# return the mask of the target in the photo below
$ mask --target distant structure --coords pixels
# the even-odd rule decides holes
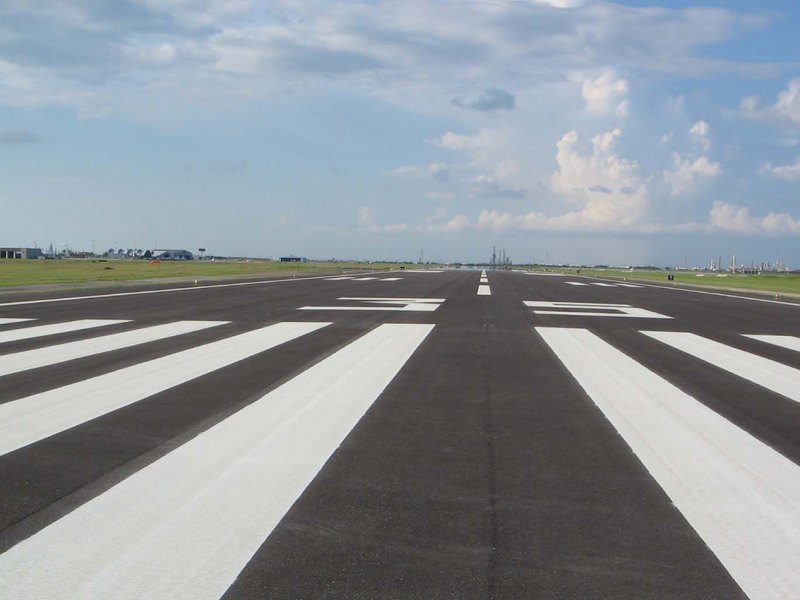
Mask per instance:
[[[283,257],[279,257],[279,262],[307,262],[307,257],[285,256]]]
[[[34,259],[43,258],[44,256],[40,248],[26,248],[4,247],[0,247],[0,259]]]
[[[158,249],[153,251],[152,258],[167,261],[178,261],[193,260],[194,258],[192,253],[183,249]]]

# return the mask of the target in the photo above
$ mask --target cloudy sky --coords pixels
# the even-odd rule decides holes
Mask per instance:
[[[464,261],[487,260],[494,244],[517,261],[672,265],[701,264],[736,253],[739,262],[780,260],[800,268],[800,5],[794,0],[752,1],[722,0],[430,0],[426,1],[246,0],[4,0],[0,5],[0,245],[65,244],[76,249],[106,249],[111,246],[207,248],[214,254],[265,256],[287,254],[332,258]]]

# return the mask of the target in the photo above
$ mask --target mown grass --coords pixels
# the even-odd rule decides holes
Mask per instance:
[[[696,272],[628,270],[606,269],[585,269],[581,268],[580,275],[585,276],[633,281],[637,280],[672,284],[666,280],[668,275],[674,275],[674,283],[713,288],[722,288],[726,289],[756,291],[768,293],[779,293],[800,294],[800,274],[794,273],[769,273],[748,275],[738,274],[719,274],[708,272],[700,273]],[[568,274],[577,274],[578,268],[551,268],[551,272],[562,272]],[[536,271],[543,271],[541,267]]]
[[[384,269],[399,266],[380,263],[280,263],[256,260],[248,261],[165,261],[153,264],[146,260],[113,260],[103,261],[90,259],[66,260],[0,260],[0,288],[34,285],[75,284],[88,284],[182,277],[211,278],[226,276],[237,277],[250,277],[262,275],[277,275],[333,273],[351,270]]]

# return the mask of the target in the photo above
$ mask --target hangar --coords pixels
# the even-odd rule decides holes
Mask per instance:
[[[2,247],[0,247],[0,259],[37,259],[44,256],[40,248]]]

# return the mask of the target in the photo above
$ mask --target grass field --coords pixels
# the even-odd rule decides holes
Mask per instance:
[[[262,275],[281,275],[327,273],[357,270],[399,268],[398,265],[354,263],[279,263],[268,261],[186,261],[164,262],[153,264],[146,260],[112,260],[104,261],[88,259],[74,260],[0,260],[0,288],[34,285],[71,284],[90,284],[168,278],[214,278],[224,276],[248,277]]]
[[[659,271],[600,269],[585,269],[581,268],[580,275],[584,276],[632,281],[636,280],[663,283],[673,283],[667,281],[667,275],[674,275],[674,283],[713,288],[754,291],[769,293],[800,294],[800,274],[792,273],[770,273],[749,275],[735,274],[725,274],[672,271]],[[572,268],[553,268],[549,271],[575,274],[578,269]],[[545,270],[537,267],[537,271]]]

